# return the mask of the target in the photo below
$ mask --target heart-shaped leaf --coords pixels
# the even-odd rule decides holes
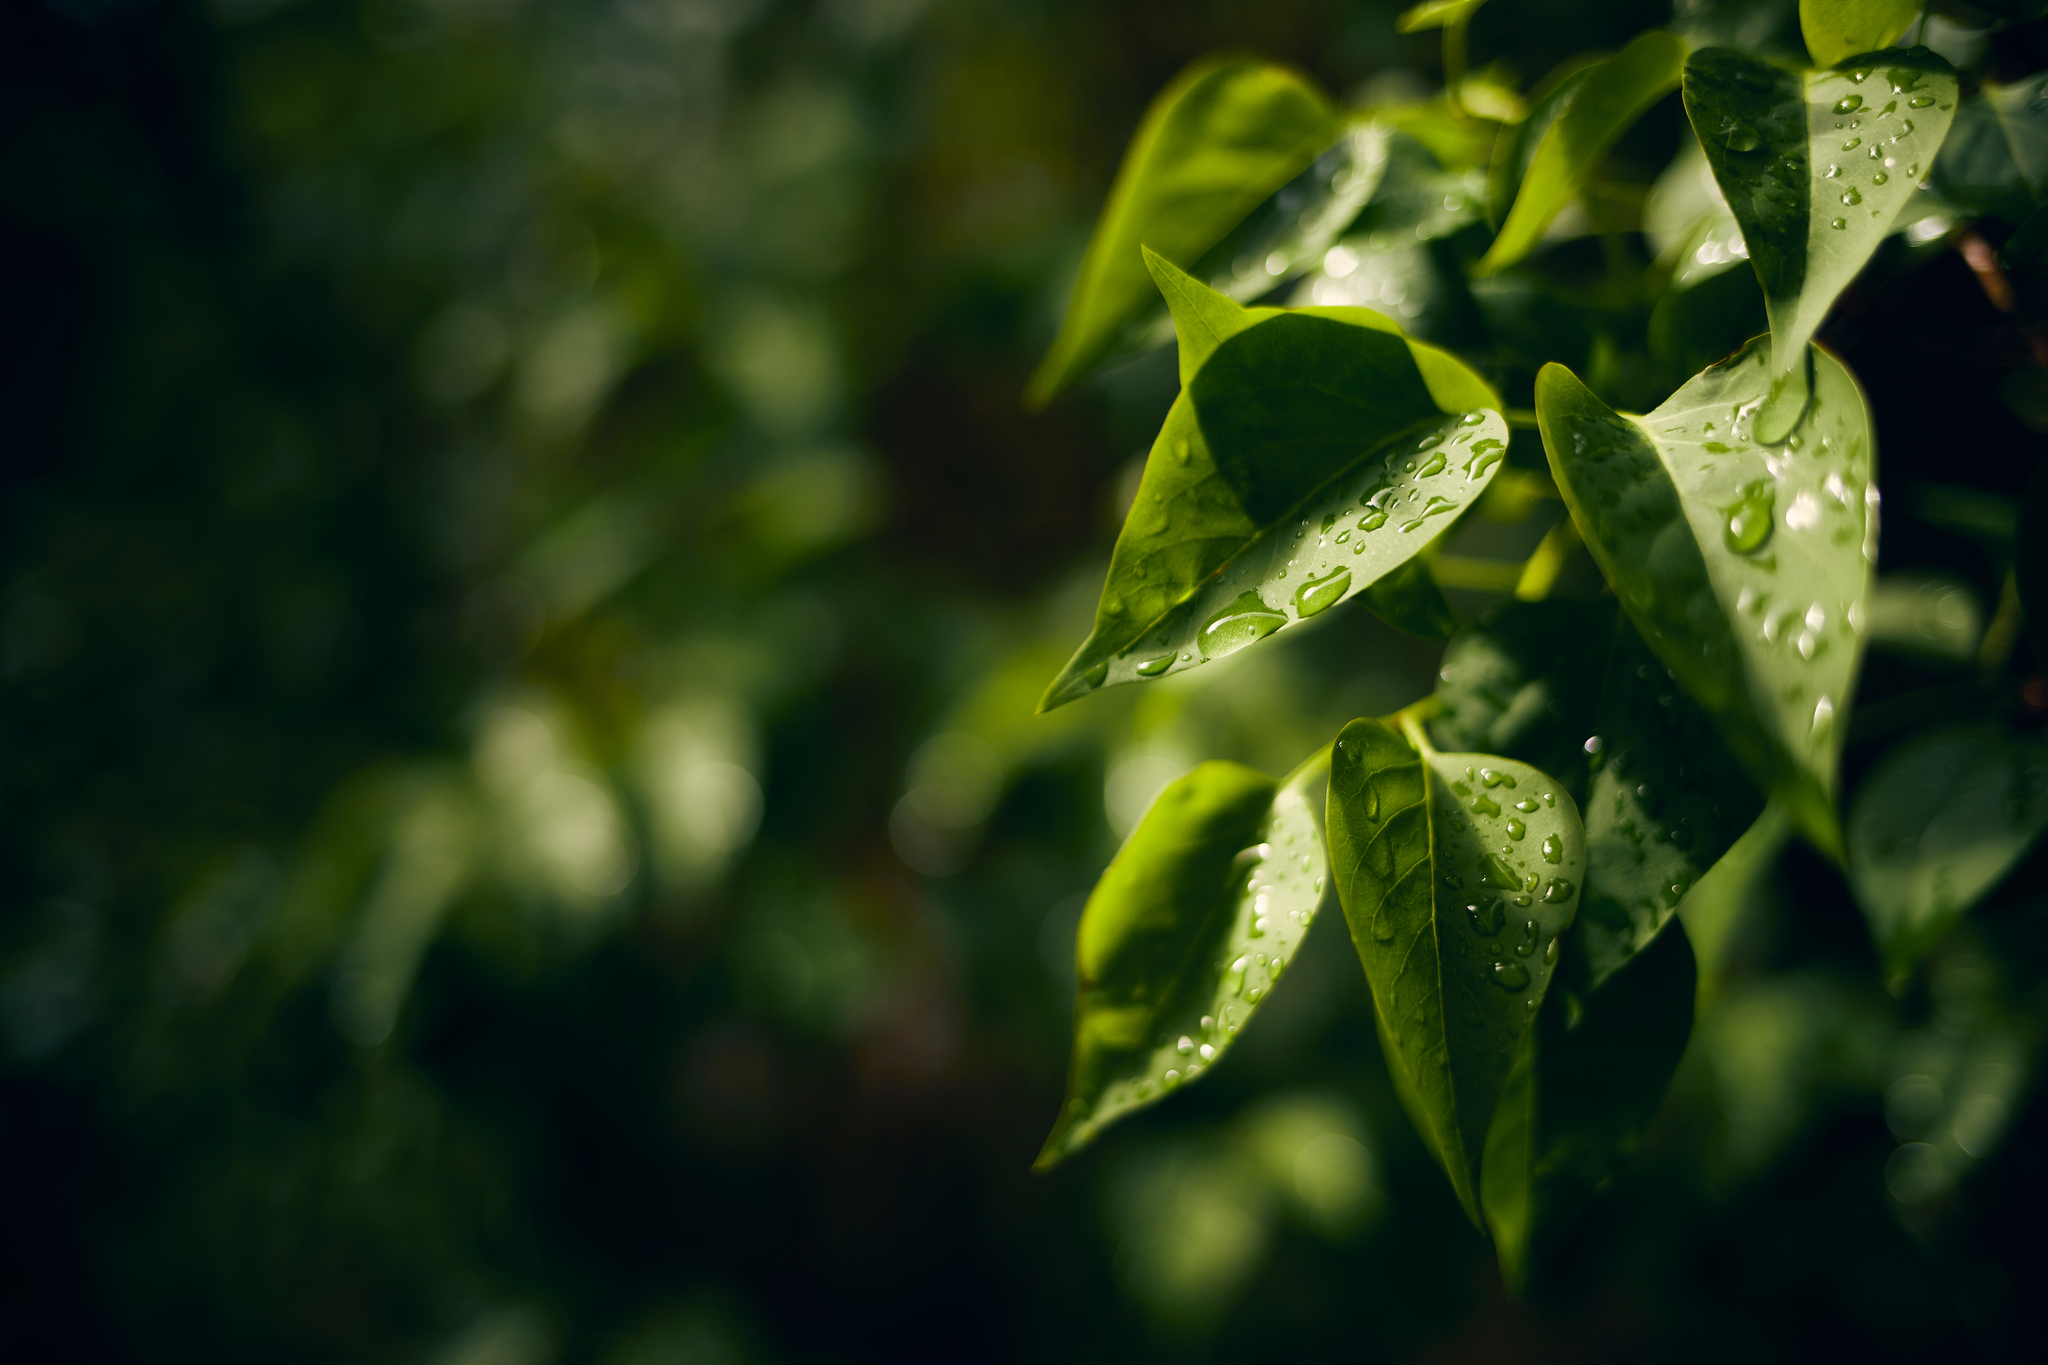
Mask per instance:
[[[1877,529],[1871,418],[1860,388],[1839,361],[1814,347],[1812,409],[1800,434],[1775,447],[1754,438],[1754,421],[1772,386],[1769,339],[1759,338],[1734,357],[1703,372],[1645,418],[1617,415],[1561,365],[1549,365],[1537,376],[1537,411],[1551,468],[1582,535],[1645,641],[1709,714],[1752,776],[1783,796],[1788,812],[1815,843],[1839,859],[1841,843],[1834,807],[1835,771],[1841,736],[1835,717],[1847,703],[1858,670]]]
[[[1876,52],[1892,47],[1922,9],[1922,0],[1799,0],[1799,20],[1807,47],[1817,65],[1832,66],[1859,54]]]
[[[1372,990],[1383,1043],[1400,1090],[1468,1213],[1478,1223],[1479,1168],[1489,1127],[1512,1063],[1547,988],[1558,956],[1558,935],[1570,924],[1584,874],[1585,834],[1570,796],[1555,780],[1526,765],[1486,755],[1420,751],[1408,738],[1379,721],[1357,720],[1341,732],[1331,762],[1328,814],[1331,866],[1344,912]]]
[[[1946,60],[1923,48],[1872,53],[1823,71],[1791,72],[1730,48],[1707,48],[1694,52],[1684,67],[1684,98],[1689,117],[1742,232],[1765,296],[1776,351],[1766,405],[1755,418],[1757,439],[1769,444],[1784,440],[1803,417],[1810,395],[1806,346],[1835,300],[1868,260],[1935,159],[1955,109],[1958,84]]]
[[[1074,1047],[1065,1106],[1035,1165],[1045,1170],[1096,1136],[1106,1125],[1202,1074],[1222,1056],[1283,972],[1323,901],[1326,874],[1320,815],[1330,757],[1327,747],[1281,782],[1238,764],[1207,762],[1166,787],[1099,880],[1082,914],[1075,951],[1079,984]]]
[[[1989,723],[1946,727],[1913,737],[1892,749],[1857,790],[1849,822],[1850,877],[1875,939],[1893,974],[1903,974],[1959,917],[2004,878],[2048,826],[2048,749],[2037,737]]]
[[[1328,609],[1408,563],[1482,493],[1505,451],[1508,434],[1497,399],[1477,375],[1443,351],[1405,338],[1385,318],[1362,309],[1246,310],[1152,256],[1179,330],[1183,388],[1153,448],[1134,505],[1115,549],[1092,634],[1049,688],[1040,709],[1050,709],[1103,686],[1151,680],[1217,659]]]
[[[1541,134],[1501,232],[1475,270],[1482,275],[1495,273],[1524,258],[1536,245],[1553,219],[1576,195],[1619,136],[1652,104],[1679,85],[1686,57],[1686,44],[1673,34],[1654,30],[1637,38],[1613,58],[1572,77],[1558,94],[1569,103]]]
[[[1189,266],[1274,192],[1310,164],[1341,132],[1340,120],[1325,96],[1301,75],[1282,67],[1251,60],[1197,62],[1155,100],[1133,139],[1083,262],[1061,331],[1031,382],[1027,399],[1040,406],[1102,356],[1131,322],[1152,307],[1152,284],[1140,253],[1146,245],[1180,266]]]

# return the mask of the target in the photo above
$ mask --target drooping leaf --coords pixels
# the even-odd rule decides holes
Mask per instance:
[[[1476,268],[1480,275],[1496,273],[1523,258],[1534,248],[1551,221],[1576,195],[1618,137],[1652,104],[1679,85],[1686,57],[1685,43],[1673,34],[1655,31],[1639,36],[1614,58],[1592,67],[1572,82],[1567,106],[1542,134],[1500,234]]]
[[[1202,1074],[1222,1056],[1290,962],[1324,898],[1326,873],[1320,811],[1329,768],[1327,747],[1282,781],[1231,763],[1208,762],[1166,787],[1099,880],[1083,912],[1075,946],[1079,986],[1073,1054],[1064,1108],[1035,1165],[1045,1170],[1096,1136],[1108,1124]]]
[[[1800,25],[1808,49],[1817,65],[1832,66],[1859,54],[1872,53],[1891,47],[1919,15],[1923,0],[1799,0]]]
[[[1396,32],[1406,34],[1468,22],[1473,14],[1484,4],[1486,0],[1425,0],[1402,13],[1395,21]]]
[[[1049,709],[1104,686],[1149,680],[1215,660],[1336,605],[1414,558],[1485,490],[1509,436],[1495,397],[1479,377],[1445,352],[1402,337],[1389,320],[1363,309],[1245,310],[1153,256],[1180,333],[1183,388],[1153,448],[1132,510],[1116,546],[1093,632],[1048,690],[1040,709]]]
[[[1382,1039],[1399,1086],[1466,1211],[1479,1222],[1480,1167],[1486,1135],[1514,1058],[1551,980],[1561,932],[1570,924],[1584,873],[1584,836],[1574,804],[1559,783],[1527,765],[1486,755],[1420,752],[1403,735],[1374,720],[1358,720],[1340,734],[1332,760],[1328,818],[1332,874],[1372,991]]]
[[[1620,1171],[1654,1118],[1691,1037],[1697,968],[1682,925],[1672,924],[1599,990],[1581,991],[1572,984],[1570,967],[1547,997],[1511,1074],[1487,1139],[1481,1196],[1505,1280],[1515,1290],[1524,1285],[1535,1254],[1569,1227],[1572,1217]]]
[[[1188,69],[1154,101],[1129,148],[1085,258],[1061,331],[1029,386],[1028,399],[1041,406],[1110,348],[1128,324],[1151,307],[1153,286],[1140,252],[1145,245],[1185,268],[1274,192],[1310,164],[1341,132],[1339,118],[1324,95],[1299,74],[1276,65],[1244,60],[1203,61]]]
[[[1849,838],[1851,880],[1879,948],[1893,974],[1903,973],[1966,911],[2003,879],[2048,826],[2048,747],[2039,738],[1990,722],[1945,727],[1915,736],[1892,749],[1858,789],[1851,811]]]
[[[1929,184],[1942,197],[1972,213],[1996,215],[2017,226],[2048,200],[2048,73],[2041,73],[2007,85],[1986,84],[1956,109],[1953,125],[1932,165]]]
[[[1871,417],[1859,387],[1841,363],[1815,347],[1812,410],[1799,434],[1782,447],[1757,442],[1752,424],[1771,387],[1769,339],[1760,338],[1733,358],[1702,373],[1645,418],[1617,415],[1561,365],[1546,366],[1535,386],[1539,423],[1554,475],[1586,543],[1647,643],[1708,713],[1753,777],[1783,797],[1789,814],[1817,845],[1839,859],[1842,847],[1833,803],[1841,735],[1836,716],[1847,704],[1858,668],[1877,526]]]
[[[1945,59],[1923,48],[1874,53],[1825,71],[1791,72],[1730,48],[1707,48],[1694,52],[1685,64],[1684,95],[1687,112],[1742,232],[1765,296],[1775,347],[1767,403],[1756,419],[1757,439],[1771,445],[1785,439],[1800,421],[1810,398],[1807,344],[1836,298],[1873,254],[1938,152],[1957,104],[1956,76]]]

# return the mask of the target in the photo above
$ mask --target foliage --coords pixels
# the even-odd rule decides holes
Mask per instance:
[[[2045,825],[2037,738],[1984,723],[1902,737],[1857,793],[1851,838],[1842,837],[1838,775],[1872,623],[1881,433],[1853,371],[1812,339],[1896,235],[1925,242],[1971,212],[2032,212],[2025,190],[1940,200],[1924,183],[2032,186],[2030,89],[1967,81],[1927,46],[1893,47],[1918,10],[1873,0],[1799,6],[1813,68],[1653,30],[1613,56],[1581,55],[1491,112],[1466,99],[1463,44],[1475,5],[1432,3],[1402,16],[1402,31],[1443,28],[1447,90],[1440,104],[1356,107],[1324,139],[1379,138],[1381,168],[1359,218],[1435,177],[1486,170],[1491,231],[1468,219],[1460,259],[1434,263],[1471,290],[1512,279],[1598,330],[1608,309],[1664,316],[1660,350],[1712,360],[1640,418],[1611,406],[1660,391],[1652,377],[1581,380],[1558,330],[1507,366],[1476,337],[1438,351],[1401,334],[1454,335],[1444,295],[1339,328],[1322,287],[1297,288],[1284,306],[1243,309],[1150,252],[1150,239],[1177,245],[1182,266],[1235,224],[1205,207],[1183,226],[1174,205],[1117,191],[1072,300],[1069,327],[1102,311],[1104,259],[1149,263],[1173,313],[1181,392],[1148,459],[1090,638],[1047,694],[1050,705],[1109,682],[1143,683],[1280,633],[1405,567],[1451,587],[1492,586],[1441,550],[1478,518],[1511,423],[1540,432],[1544,469],[1518,444],[1504,469],[1566,504],[1529,560],[1492,575],[1519,598],[1466,622],[1450,643],[1437,694],[1340,730],[1329,763],[1326,860],[1366,976],[1393,1086],[1471,1220],[1491,1232],[1512,1285],[1639,1139],[1685,1050],[1698,977],[1685,912],[1747,827],[1785,819],[1851,877],[1889,971],[1902,984],[1955,920],[1999,884]],[[1116,998],[1166,998],[1184,959],[1203,961],[1202,1029],[1284,987],[1215,992],[1222,952],[1204,946],[1225,919],[1254,935],[1267,913],[1232,861],[1270,787],[1227,830],[1172,813],[1197,790],[1172,786],[1098,886],[1079,922],[1083,991],[1073,1083],[1076,1111],[1107,1112],[1097,1066],[1099,940],[1139,916],[1151,979],[1118,961]],[[1712,178],[1665,218],[1670,250],[1654,264],[1630,257],[1623,209],[1651,189],[1601,177],[1617,139],[1680,84],[1689,127],[1656,190],[1675,197],[1702,155]],[[1770,332],[1737,346],[1721,319],[1674,308],[1712,273],[1740,290],[1753,269]],[[1149,1014],[1129,1027],[1153,1058],[1113,1105],[1126,1110],[1193,1077]],[[1566,255],[1552,222],[1573,205],[1602,242],[1599,274],[1559,290],[1545,253]],[[1582,544],[1612,598],[1556,598],[1560,562]],[[1188,77],[1159,96],[1146,128],[1190,126]],[[1460,376],[1461,396],[1424,395],[1406,355]],[[1120,186],[1142,183],[1155,156],[1148,132],[1129,152]],[[1359,252],[1341,244],[1322,253],[1325,279],[1359,270]],[[1952,118],[1963,139],[1969,170],[1939,174]],[[1173,872],[1139,876],[1171,824]],[[1984,645],[1993,668],[2013,645],[2015,618]],[[1465,496],[1421,482],[1452,477],[1467,449]],[[1276,117],[1267,143],[1297,147],[1297,126]],[[1063,1121],[1048,1158],[1086,1137]],[[1271,276],[1301,270],[1300,255],[1275,253]],[[1435,510],[1429,545],[1405,541]],[[1503,516],[1541,517],[1537,498]]]

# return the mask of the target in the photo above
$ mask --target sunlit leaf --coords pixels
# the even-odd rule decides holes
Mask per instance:
[[[1508,432],[1493,394],[1479,377],[1445,352],[1402,337],[1389,320],[1363,309],[1245,310],[1152,256],[1180,332],[1183,388],[1153,448],[1131,512],[1116,546],[1093,632],[1047,691],[1045,710],[1102,687],[1154,679],[1217,659],[1335,606],[1416,557],[1482,493],[1504,453]]]
[[[1304,173],[1278,191],[1203,261],[1212,287],[1231,298],[1248,302],[1321,265],[1329,250],[1378,195],[1390,164],[1391,143],[1402,140],[1387,124],[1373,119],[1348,131]],[[1215,262],[1215,255],[1227,252],[1227,262]],[[1189,272],[1200,279],[1206,272],[1197,268]]]
[[[1541,135],[1501,232],[1475,270],[1481,274],[1494,273],[1524,258],[1536,245],[1550,222],[1576,195],[1618,137],[1651,105],[1678,86],[1686,58],[1685,42],[1670,33],[1655,31],[1638,37],[1613,59],[1592,67],[1569,83],[1568,104]]]
[[[1766,299],[1775,345],[1768,402],[1756,419],[1757,439],[1771,444],[1784,440],[1803,417],[1810,396],[1807,344],[1837,297],[1869,259],[1932,163],[1955,110],[1956,75],[1943,58],[1921,47],[1872,55],[1836,69],[1790,72],[1757,57],[1720,47],[1694,52],[1685,65],[1684,98],[1689,117],[1742,232]]]
[[[1489,172],[1487,205],[1489,220],[1497,227],[1505,218],[1546,133],[1567,110],[1590,72],[1608,60],[1597,54],[1583,54],[1572,58],[1545,78],[1532,94],[1525,117],[1513,126],[1503,128],[1497,140]]]
[[[1568,971],[1546,999],[1506,1085],[1485,1149],[1481,1198],[1505,1279],[1515,1289],[1524,1284],[1536,1253],[1569,1227],[1571,1218],[1620,1171],[1655,1116],[1691,1037],[1696,989],[1695,960],[1682,926],[1673,923],[1598,992],[1582,993],[1571,984]]]
[[[1904,33],[1922,9],[1922,0],[1799,0],[1800,25],[1808,49],[1817,65],[1832,66],[1859,54],[1874,53],[1891,47]]]
[[[1425,0],[1399,15],[1395,23],[1396,32],[1406,34],[1468,22],[1474,13],[1484,4],[1486,0]]]
[[[2048,73],[2041,73],[2007,85],[1986,84],[1956,109],[1953,125],[1932,165],[1929,184],[1940,196],[1973,213],[1998,215],[2017,226],[2048,198]]]
[[[1065,1106],[1036,1163],[1043,1170],[1094,1138],[1106,1125],[1202,1074],[1224,1054],[1281,975],[1311,924],[1324,895],[1326,871],[1319,819],[1330,759],[1327,747],[1281,782],[1237,764],[1208,762],[1166,787],[1100,879],[1083,912],[1075,944],[1078,979],[1075,1038]]]
[[[1892,749],[1857,790],[1849,821],[1850,877],[1878,945],[1894,974],[1904,972],[1966,911],[2006,875],[2048,825],[2048,747],[2036,736],[1989,723],[1947,727],[1913,737]]]
[[[1548,365],[1537,378],[1537,410],[1552,470],[1587,544],[1648,644],[1710,714],[1747,769],[1768,788],[1780,792],[1798,825],[1823,849],[1841,856],[1833,790],[1841,735],[1836,715],[1847,705],[1859,664],[1877,528],[1871,419],[1862,392],[1840,362],[1815,347],[1813,409],[1800,433],[1783,447],[1759,444],[1751,427],[1770,387],[1768,339],[1759,338],[1737,356],[1704,372],[1645,418],[1616,415],[1563,366]]]
[[[1584,874],[1585,837],[1572,798],[1555,780],[1526,765],[1482,754],[1420,753],[1407,738],[1375,720],[1348,724],[1337,741],[1329,781],[1330,862],[1346,918],[1372,988],[1382,1038],[1401,1091],[1468,1213],[1478,1222],[1479,1168],[1489,1126],[1515,1056],[1550,982],[1558,954],[1558,935],[1570,924]]]
[[[1197,63],[1156,99],[1131,144],[1087,252],[1060,334],[1030,384],[1029,399],[1040,405],[1074,379],[1116,342],[1126,326],[1152,306],[1153,286],[1140,252],[1146,245],[1182,267],[1189,266],[1272,193],[1309,165],[1340,132],[1339,118],[1323,94],[1295,72],[1265,63],[1230,60]]]

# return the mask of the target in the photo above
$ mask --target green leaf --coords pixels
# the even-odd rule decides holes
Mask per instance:
[[[2048,661],[2048,465],[2042,465],[2030,479],[2021,500],[2013,551],[2014,585],[2023,610],[2026,630],[2037,659]]]
[[[1570,924],[1584,872],[1585,837],[1572,799],[1559,783],[1527,765],[1486,755],[1422,752],[1382,722],[1358,719],[1341,733],[1332,759],[1328,814],[1331,864],[1344,912],[1372,989],[1384,1047],[1403,1095],[1468,1213],[1478,1222],[1479,1170],[1487,1133],[1512,1062],[1552,976],[1559,934]]]
[[[1698,1007],[1704,1012],[1715,994],[1742,921],[1753,904],[1757,883],[1776,866],[1792,828],[1781,804],[1770,800],[1751,827],[1712,865],[1679,905],[1678,916],[1694,949],[1698,972]]]
[[[1391,322],[1364,309],[1246,310],[1153,256],[1181,337],[1182,390],[1152,450],[1133,508],[1116,546],[1092,634],[1049,688],[1040,709],[1050,709],[1101,687],[1154,679],[1214,660],[1337,605],[1416,557],[1482,493],[1505,451],[1508,434],[1497,399],[1478,376],[1445,352],[1402,337]]]
[[[1489,171],[1487,207],[1489,220],[1496,228],[1503,221],[1545,135],[1569,107],[1590,72],[1608,60],[1596,54],[1581,54],[1566,61],[1533,90],[1527,113],[1520,122],[1503,128],[1497,138]]]
[[[1956,75],[1943,58],[1923,48],[1877,53],[1833,69],[1796,73],[1730,48],[1707,48],[1693,53],[1685,65],[1684,98],[1688,115],[1741,229],[1766,299],[1775,349],[1767,404],[1756,420],[1757,439],[1772,445],[1785,439],[1799,423],[1811,397],[1806,346],[1831,306],[1875,251],[1939,150],[1957,102]]]
[[[1041,406],[1107,351],[1133,320],[1151,307],[1152,285],[1140,252],[1146,245],[1180,266],[1189,266],[1271,194],[1310,164],[1342,131],[1337,114],[1323,94],[1299,74],[1275,65],[1243,60],[1209,61],[1190,67],[1154,101],[1129,148],[1089,247],[1061,331],[1030,384],[1027,401]]]
[[[1493,608],[1475,625],[1461,632],[1445,650],[1434,694],[1439,707],[1429,726],[1433,741],[1439,749],[1497,753],[1534,766],[1559,780],[1581,805],[1586,797],[1589,774],[1588,738],[1599,732],[1599,703],[1616,615],[1612,602],[1556,599],[1537,602],[1508,601]]]
[[[1079,984],[1074,1048],[1064,1109],[1035,1164],[1047,1170],[1117,1119],[1201,1075],[1223,1055],[1279,978],[1306,934],[1324,897],[1326,866],[1319,818],[1331,751],[1326,747],[1281,782],[1231,762],[1207,762],[1166,787],[1102,876],[1084,909],[1075,944]]]
[[[1833,792],[1842,731],[1835,718],[1846,707],[1858,669],[1877,530],[1871,418],[1862,393],[1841,362],[1814,347],[1812,411],[1801,434],[1779,448],[1756,442],[1752,424],[1771,387],[1768,339],[1758,338],[1735,357],[1700,374],[1645,418],[1618,416],[1561,365],[1545,366],[1535,385],[1539,424],[1554,475],[1586,543],[1647,643],[1713,718],[1742,763],[1761,784],[1780,794],[1799,827],[1824,851],[1842,856]]]
[[[1396,32],[1406,34],[1468,22],[1486,0],[1424,0],[1398,16],[1395,24]]]
[[[1929,184],[1942,197],[1973,213],[1996,215],[2017,226],[2048,197],[2048,72],[2007,85],[1986,84],[1957,108],[1953,125],[1932,166]]]
[[[1370,120],[1345,132],[1308,170],[1280,190],[1205,257],[1191,275],[1208,278],[1217,291],[1242,302],[1264,296],[1287,281],[1319,268],[1328,252],[1378,195],[1389,167],[1395,141],[1412,143],[1379,120]]]
[[[1639,36],[1619,54],[1569,82],[1568,106],[1543,132],[1501,232],[1475,270],[1480,276],[1495,273],[1524,258],[1537,244],[1552,220],[1576,195],[1619,136],[1656,101],[1678,86],[1685,65],[1686,45],[1673,34],[1655,31]]]
[[[1682,926],[1673,923],[1601,990],[1584,995],[1567,985],[1547,998],[1506,1086],[1486,1147],[1481,1189],[1485,1212],[1508,1286],[1518,1292],[1539,1252],[1567,1228],[1572,1217],[1619,1172],[1654,1118],[1692,1035],[1697,966]]]
[[[1857,791],[1851,811],[1849,835],[1851,880],[1878,946],[1894,976],[1904,973],[1960,916],[2005,877],[2048,826],[2048,747],[2036,736],[1989,723],[1948,726],[1912,737],[1891,749]]]
[[[1386,622],[1407,633],[1427,638],[1442,638],[1451,634],[1457,624],[1456,617],[1425,563],[1420,559],[1411,559],[1365,588],[1363,599],[1370,610]]]
[[[1905,32],[1922,7],[1921,0],[1799,0],[1799,19],[1804,39],[1816,65],[1833,66],[1859,54],[1874,53],[1890,48]]]

